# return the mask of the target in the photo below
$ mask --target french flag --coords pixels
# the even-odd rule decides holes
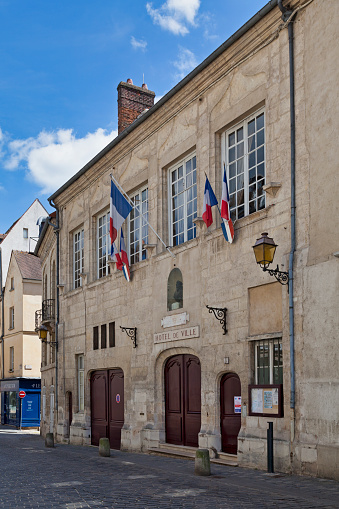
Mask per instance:
[[[119,253],[115,245],[115,243],[113,243],[111,247],[111,256],[112,260],[116,262],[116,266],[117,270],[123,270],[123,264]]]
[[[111,181],[110,209],[110,227],[111,249],[111,256],[113,256],[113,245],[117,237],[118,232],[122,225],[124,221],[132,210],[132,207],[127,200],[119,190],[113,181]]]
[[[122,263],[122,269],[125,277],[128,282],[130,282],[130,275],[129,262],[127,253],[125,245],[123,233],[122,229],[121,228],[120,245],[120,255]]]
[[[206,175],[206,180],[204,193],[203,210],[202,218],[204,221],[207,227],[209,227],[213,222],[212,212],[211,207],[212,207],[219,204],[216,198],[212,188]]]
[[[221,210],[221,216],[223,220],[223,228],[222,228],[225,238],[228,242],[232,243],[234,238],[234,229],[232,220],[230,216],[229,197],[225,164],[224,166],[224,170],[222,186]]]

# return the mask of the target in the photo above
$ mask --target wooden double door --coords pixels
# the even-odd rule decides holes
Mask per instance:
[[[111,448],[116,449],[120,449],[121,439],[121,429],[124,423],[124,375],[122,369],[113,369],[109,370],[102,370],[93,372],[91,376],[91,441],[92,445],[99,445],[99,439],[104,437],[109,438]]]
[[[165,369],[165,400],[166,442],[171,444],[198,447],[198,435],[201,425],[201,370],[199,358],[187,354],[173,356],[166,362]]]
[[[237,454],[237,439],[241,425],[241,409],[237,405],[241,396],[241,384],[238,375],[234,373],[227,373],[221,380],[221,424],[222,446],[222,451],[231,454]]]

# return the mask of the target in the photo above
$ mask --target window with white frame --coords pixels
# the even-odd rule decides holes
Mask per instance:
[[[10,347],[10,369],[9,369],[12,373],[14,370],[14,347]]]
[[[23,238],[28,239],[28,228],[23,228]]]
[[[148,188],[147,187],[138,191],[135,195],[131,196],[131,199],[134,205],[129,216],[129,245],[130,263],[132,264],[140,261],[146,259],[147,255],[147,251],[144,247],[148,242]]]
[[[79,411],[84,411],[84,355],[78,355],[78,403],[78,407]]]
[[[110,233],[109,229],[110,219],[110,215],[109,211],[102,215],[97,218],[97,252],[98,274],[98,278],[103,277],[110,273],[108,262],[108,257],[110,253]]]
[[[283,367],[282,344],[281,338],[276,339],[264,340],[254,342],[255,373],[255,382],[257,385],[276,384],[283,384]]]
[[[9,329],[14,329],[14,307],[10,307],[9,310]]]
[[[196,155],[192,154],[187,157],[178,163],[169,170],[169,187],[170,205],[169,210],[170,216],[169,220],[170,228],[170,238],[173,246],[181,244],[196,237],[196,227],[193,221],[197,216],[197,192],[196,169]]]
[[[73,238],[73,287],[76,288],[80,287],[82,284],[81,276],[79,276],[83,273],[84,261],[84,231],[85,230],[81,229],[74,233]]]
[[[222,152],[222,159],[226,162],[231,215],[232,219],[236,220],[265,208],[265,194],[263,187],[265,184],[265,114],[263,110],[260,110],[223,134]]]

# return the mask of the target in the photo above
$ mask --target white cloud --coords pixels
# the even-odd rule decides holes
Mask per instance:
[[[176,78],[181,80],[192,70],[198,65],[196,58],[193,52],[192,52],[186,48],[179,47],[179,51],[178,58],[173,64],[178,71]]]
[[[200,5],[200,0],[167,0],[160,8],[156,9],[153,8],[152,3],[148,2],[146,5],[147,12],[151,17],[154,23],[159,25],[162,28],[171,32],[176,35],[186,35],[189,31],[186,24],[195,26],[195,21]]]
[[[76,138],[72,129],[60,129],[54,132],[49,132],[43,131],[35,138],[30,138],[23,140],[18,140],[10,141],[6,146],[6,154],[2,152],[3,165],[5,169],[9,170],[26,169],[29,177],[42,188],[42,193],[51,193],[61,186],[88,162],[111,141],[118,135],[117,131],[108,132],[100,128],[93,133],[88,133],[82,138]]]
[[[145,51],[147,47],[147,43],[146,41],[141,39],[142,40],[138,40],[133,36],[131,36],[131,44],[134,49],[140,49],[143,51]]]

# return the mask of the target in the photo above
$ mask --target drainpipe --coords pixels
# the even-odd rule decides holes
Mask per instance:
[[[57,240],[56,257],[56,286],[57,284],[56,293],[56,313],[55,336],[55,346],[56,350],[55,363],[55,396],[56,418],[56,422],[58,422],[58,349],[59,345],[58,338],[59,312],[59,271],[59,210],[56,206],[51,199],[48,199],[50,206],[56,209],[56,225],[49,223],[54,227]]]
[[[295,430],[295,376],[294,353],[294,315],[293,270],[294,254],[296,247],[296,238],[295,211],[296,207],[295,198],[295,101],[294,78],[294,40],[293,17],[288,24],[289,52],[290,88],[290,123],[291,145],[291,245],[289,257],[289,312],[290,344],[290,381],[291,385],[290,398],[290,407],[292,411],[291,428],[291,442],[294,442]],[[278,5],[282,13],[282,19],[286,22],[293,12],[290,9],[283,6],[282,0],[278,0]]]
[[[0,293],[1,291],[1,353],[2,359],[1,370],[2,378],[4,378],[4,295],[2,277],[2,251],[0,247],[0,284],[1,288]]]

